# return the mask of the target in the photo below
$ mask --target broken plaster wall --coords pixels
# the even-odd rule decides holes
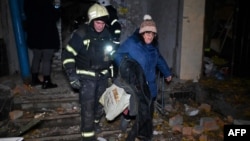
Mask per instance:
[[[9,74],[12,74],[18,71],[19,69],[19,65],[18,58],[17,54],[16,47],[15,39],[12,24],[11,15],[9,5],[9,0],[0,0],[0,38],[2,38],[6,47],[7,60],[5,60],[9,62],[4,64],[8,64],[8,66],[4,66],[4,68],[3,69],[8,67],[9,69]]]
[[[159,37],[160,50],[163,56],[167,61],[175,76],[180,79],[185,80],[193,80],[199,79],[201,74],[202,68],[203,44],[203,37],[205,10],[205,0],[167,0],[163,1],[159,0],[151,0],[149,5],[149,12],[152,13],[157,25]]]
[[[205,6],[205,0],[184,0],[183,14],[182,21],[182,34],[181,38],[180,67],[180,78],[186,80],[192,80],[199,79],[201,74],[202,67],[203,45],[204,28]]]
[[[167,0],[163,1],[159,0],[151,0],[149,5],[149,13],[152,14],[153,18],[156,23],[158,31],[159,43],[159,49],[162,55],[166,60],[169,66],[172,70],[175,76],[179,77],[180,52],[181,46],[180,41],[181,29],[182,21],[181,21],[183,5],[183,0]]]

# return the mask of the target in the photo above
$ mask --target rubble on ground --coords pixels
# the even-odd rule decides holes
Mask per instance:
[[[159,91],[159,97],[155,105],[155,109],[153,121],[154,127],[153,136],[153,141],[204,141],[223,141],[223,126],[227,124],[250,124],[249,96],[247,94],[249,91],[249,81],[236,79],[223,81],[215,79],[202,79],[198,82],[181,82],[177,80]],[[0,79],[1,103],[1,116],[0,124],[1,126],[0,137],[13,137],[13,135],[22,137],[27,141],[35,141],[33,140],[46,141],[79,140],[80,136],[79,130],[80,128],[80,110],[78,102],[78,93],[70,88],[67,81],[64,77],[62,73],[56,73],[53,77],[59,87],[52,90],[44,90],[39,87],[31,87],[23,84],[16,78],[12,81],[5,79]],[[113,121],[107,121],[104,116],[101,123],[102,132],[98,134],[98,140],[103,141],[124,141],[128,133],[122,133],[119,129],[119,124],[120,118],[118,117]],[[128,130],[129,131],[133,121],[131,121]],[[230,109],[233,105],[235,111]]]

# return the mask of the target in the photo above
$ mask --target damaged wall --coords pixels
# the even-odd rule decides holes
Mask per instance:
[[[152,14],[158,26],[159,31],[159,35],[160,49],[164,57],[167,61],[169,65],[173,70],[174,74],[179,78],[184,80],[188,80],[199,79],[201,72],[202,65],[203,45],[203,32],[204,28],[205,6],[205,0],[167,0],[163,1],[159,0],[151,0],[149,5],[149,10]]]
[[[205,5],[205,0],[184,0],[182,27],[182,31],[181,44],[182,45],[180,55],[181,59],[180,66],[180,78],[185,79],[199,79],[199,78],[201,74],[202,66],[203,44],[204,29]]]
[[[10,74],[12,74],[19,70],[19,65],[17,53],[16,49],[16,45],[13,31],[12,22],[9,7],[9,1],[7,0],[0,0],[0,38],[2,38],[4,43],[6,47],[6,51],[5,54],[7,54],[8,65],[6,66],[2,66],[0,67],[4,69],[8,67],[10,72]],[[6,61],[5,64],[7,64]]]
[[[169,66],[173,69],[173,73],[179,78],[180,62],[180,54],[181,48],[180,39],[182,32],[181,34],[182,17],[183,9],[182,11],[183,4],[183,0],[167,0],[163,2],[160,1],[162,0],[151,0],[149,6],[149,13],[152,13],[154,19],[157,25],[159,37],[160,50],[163,56],[166,60],[167,61]],[[160,13],[159,11],[160,8]]]

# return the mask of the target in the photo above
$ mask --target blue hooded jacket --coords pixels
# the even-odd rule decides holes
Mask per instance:
[[[159,51],[158,46],[154,46],[151,44],[145,44],[140,40],[139,36],[141,36],[139,33],[139,29],[138,29],[126,40],[125,40],[117,50],[114,55],[114,60],[118,67],[124,55],[125,56],[127,56],[135,60],[139,63],[143,70],[149,87],[152,98],[156,98],[157,94],[156,71],[156,68],[158,68],[165,78],[171,75],[171,73],[167,63],[162,56]]]

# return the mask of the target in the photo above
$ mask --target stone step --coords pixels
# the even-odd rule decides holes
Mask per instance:
[[[14,103],[15,109],[18,109],[26,111],[40,112],[44,111],[45,112],[52,112],[57,110],[57,111],[61,109],[62,110],[72,110],[79,109],[79,99],[78,94],[42,94],[37,95],[33,95],[16,97],[14,99]]]
[[[40,123],[39,128],[57,127],[68,126],[79,125],[80,123],[80,114],[78,113],[70,113],[72,114],[58,115],[45,116],[39,119],[41,119],[41,125]],[[33,120],[35,118],[29,117],[31,118],[25,118],[17,119],[15,120],[15,124],[22,125],[24,125],[29,122]]]
[[[22,129],[28,130],[21,134],[25,139],[25,141],[50,141],[48,140],[55,141],[60,141],[64,140],[67,141],[80,140],[80,109],[79,98],[78,93],[74,92],[71,90],[66,88],[62,89],[44,90],[37,88],[39,93],[25,94],[18,96],[14,96],[13,102],[15,109],[22,110],[24,114],[22,118],[14,120],[14,123],[18,130],[24,130]],[[26,127],[28,123],[37,118],[41,119],[39,123],[31,125],[35,127]]]
[[[79,141],[81,140],[81,136],[80,133],[76,133],[78,134],[64,134],[52,136],[41,137],[35,138],[25,138],[25,141]]]
[[[80,127],[81,123],[80,118],[80,113],[79,94],[71,89],[67,80],[63,77],[62,73],[56,73],[52,76],[55,83],[58,84],[58,88],[49,89],[45,89],[45,90],[40,87],[34,87],[30,89],[28,88],[23,89],[21,86],[21,93],[15,96],[13,100],[14,108],[16,110],[22,110],[24,114],[21,118],[15,120],[14,122],[16,129],[17,135],[19,130],[23,132],[19,136],[24,137],[25,141],[77,141],[81,140]],[[102,123],[102,129],[103,131],[100,136],[112,136],[115,134],[119,134],[121,131],[117,129],[119,127],[118,120],[116,124],[108,124],[104,116]],[[40,119],[38,123],[30,124],[36,117]]]

